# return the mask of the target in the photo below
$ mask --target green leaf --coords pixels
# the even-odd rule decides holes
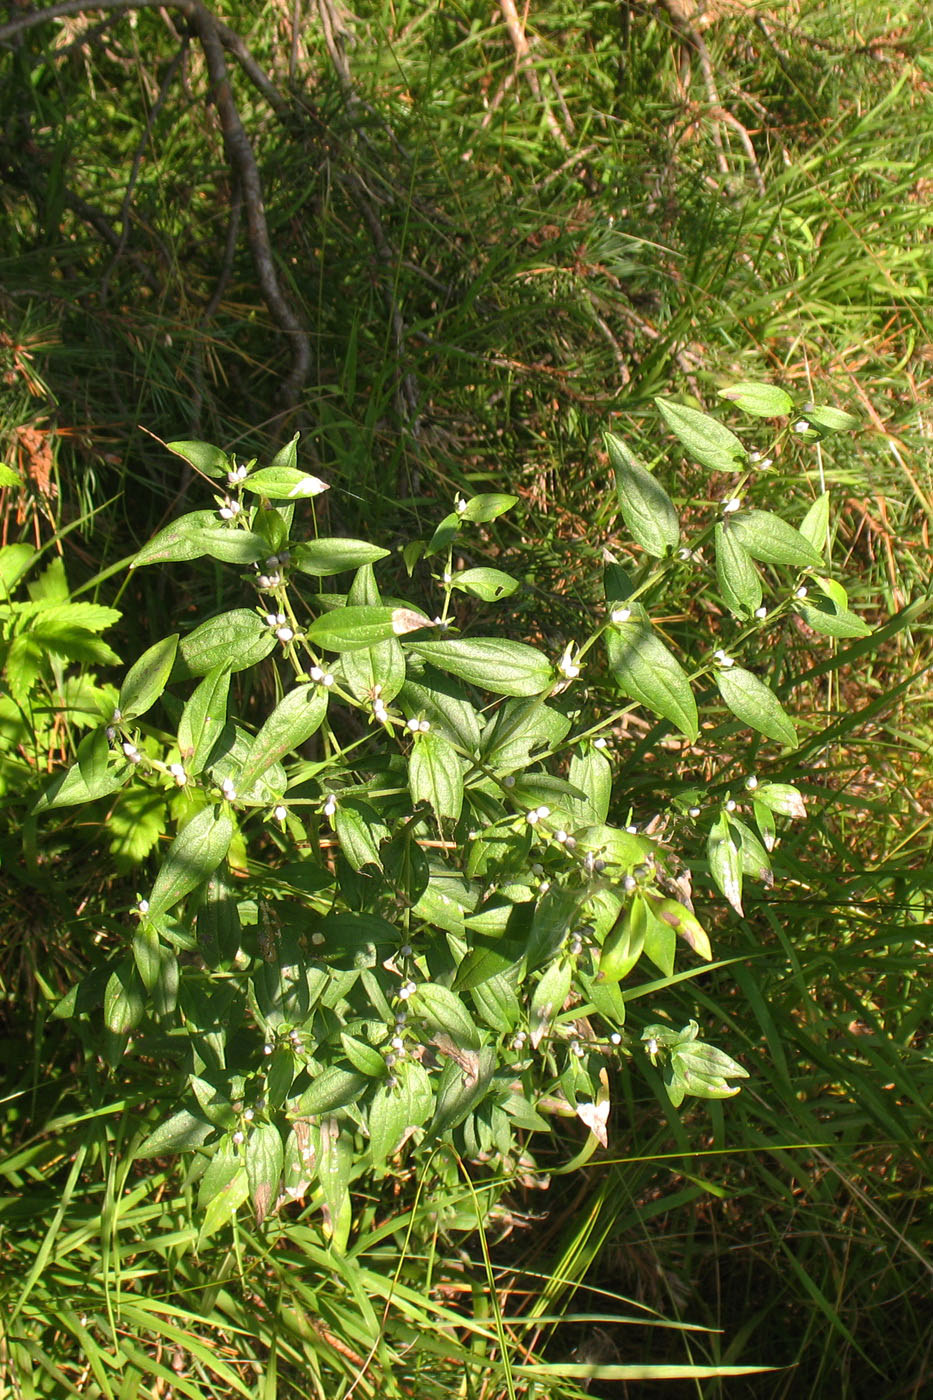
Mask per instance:
[[[801,819],[806,817],[806,807],[802,796],[797,788],[791,784],[767,782],[758,784],[754,791],[754,800],[769,810],[792,819]]]
[[[302,1094],[298,1103],[298,1112],[303,1116],[313,1116],[331,1112],[354,1102],[361,1097],[370,1082],[367,1077],[354,1071],[345,1070],[337,1066],[330,1066],[316,1076],[312,1083]]]
[[[786,391],[774,385],[742,381],[719,391],[719,396],[734,403],[745,412],[754,416],[769,417],[786,416],[794,412],[794,401]]]
[[[748,1072],[720,1050],[696,1040],[687,1040],[671,1048],[671,1067],[685,1092],[701,1098],[716,1099],[731,1097],[739,1092],[739,1087],[727,1085],[727,1078],[748,1078]]]
[[[450,513],[441,520],[436,528],[431,539],[424,548],[424,557],[428,558],[447,549],[460,530],[460,516],[456,513]]]
[[[712,951],[708,935],[692,911],[680,902],[670,897],[658,897],[646,891],[644,897],[648,912],[657,922],[670,928],[688,944],[694,952],[707,961],[712,959]],[[646,928],[646,940],[650,931]]]
[[[324,538],[296,544],[291,551],[291,565],[303,573],[320,577],[328,576],[376,562],[388,556],[389,551],[362,540],[351,538]]]
[[[846,608],[841,607],[828,597],[815,598],[811,595],[812,602],[796,602],[794,609],[807,625],[822,635],[841,638],[862,637],[871,635],[872,629],[859,617]]]
[[[178,642],[178,634],[173,634],[150,647],[132,666],[124,681],[120,691],[118,707],[125,722],[135,719],[148,711],[161,695],[166,685],[174,663]]]
[[[612,788],[612,767],[605,753],[589,744],[582,754],[578,749],[572,756],[568,772],[568,782],[585,794],[585,802],[571,800],[571,809],[578,824],[605,823],[608,813]]]
[[[233,834],[233,824],[227,815],[215,815],[213,808],[204,809],[191,818],[174,839],[153,885],[149,900],[149,918],[156,920],[174,906],[199,884],[210,877],[226,856]]]
[[[520,586],[519,582],[508,574],[500,570],[492,568],[472,568],[454,574],[451,579],[451,586],[487,602],[493,602],[512,595]]]
[[[269,464],[270,468],[279,468],[284,467],[294,469],[297,464],[297,450],[300,434],[296,432],[291,439],[276,453]]]
[[[609,668],[616,684],[623,694],[643,705],[659,717],[667,720],[693,741],[699,732],[697,710],[689,679],[679,663],[649,625],[633,619],[610,627],[605,635]]]
[[[598,967],[597,981],[605,983],[618,983],[625,979],[638,961],[644,948],[647,919],[645,901],[636,895],[607,934],[601,948]]]
[[[448,818],[455,820],[459,817],[463,801],[463,776],[461,760],[447,739],[433,732],[415,735],[414,747],[409,762],[408,776],[409,788],[413,802],[428,802],[438,820]]]
[[[225,1144],[216,1151],[201,1179],[198,1200],[204,1214],[197,1244],[198,1248],[214,1233],[232,1220],[240,1206],[249,1198],[249,1184],[246,1170],[232,1145]]]
[[[217,479],[226,475],[231,469],[231,461],[223,450],[209,443],[196,440],[179,440],[164,444],[170,451],[185,460],[197,470],[210,477]]]
[[[324,719],[328,704],[328,691],[317,684],[304,684],[296,687],[287,694],[267,718],[253,740],[239,777],[242,787],[245,791],[274,763],[295,750],[317,731]]]
[[[750,556],[724,521],[714,526],[717,579],[721,596],[726,606],[734,616],[743,619],[753,614],[761,604],[762,596],[761,578]]]
[[[794,725],[769,687],[750,672],[739,666],[717,668],[715,679],[721,697],[733,714],[745,724],[778,743],[790,747],[796,747],[798,741]]]
[[[537,984],[532,998],[529,1012],[530,1042],[535,1049],[549,1033],[556,1018],[560,1013],[569,994],[572,981],[572,968],[569,962],[559,959],[551,963]]]
[[[140,924],[133,936],[133,954],[136,967],[145,990],[151,992],[159,979],[162,965],[160,940],[157,929],[145,918]]]
[[[342,1031],[340,1037],[345,1054],[355,1069],[369,1078],[383,1078],[388,1070],[382,1054],[372,1046]]]
[[[212,1123],[182,1108],[154,1129],[136,1150],[135,1158],[153,1158],[193,1150],[202,1145],[214,1130]]]
[[[171,522],[154,536],[136,555],[129,567],[136,568],[159,563],[188,561],[202,557],[206,551],[205,531],[218,528],[218,517],[214,511],[199,511],[189,513]]]
[[[469,1012],[460,997],[448,988],[431,982],[423,982],[417,988],[411,999],[412,1010],[425,1025],[429,1033],[446,1033],[457,1046],[478,1051],[481,1043],[479,1032]]]
[[[192,533],[191,544],[197,547],[199,556],[209,556],[221,562],[246,566],[266,558],[270,552],[268,543],[262,535],[237,527],[220,523],[216,523]]]
[[[743,916],[742,897],[742,864],[725,812],[721,812],[711,828],[707,842],[707,855],[713,880],[726,899],[739,915]]]
[[[368,1120],[372,1166],[377,1173],[381,1172],[387,1159],[392,1157],[412,1131],[421,1127],[426,1123],[434,1108],[434,1096],[428,1074],[422,1065],[415,1060],[405,1059],[394,1069],[394,1086],[382,1085],[375,1091],[369,1110]]]
[[[176,678],[185,679],[194,676],[204,676],[221,666],[235,673],[247,669],[266,657],[275,648],[276,640],[274,632],[256,613],[246,609],[234,609],[209,619],[181,640],[175,670]]]
[[[690,456],[713,471],[734,472],[742,470],[746,465],[747,453],[739,439],[726,427],[705,413],[657,396],[655,401],[668,427],[686,448]]]
[[[405,644],[409,649],[442,670],[496,694],[511,696],[529,696],[539,694],[548,688],[554,677],[552,663],[543,653],[525,644],[490,638],[469,639],[453,638],[437,641],[412,641]]]
[[[567,716],[536,699],[527,700],[519,699],[505,702],[497,711],[493,723],[487,727],[482,737],[482,757],[485,764],[500,774],[513,769],[525,768],[537,755],[558,747],[571,729],[571,721]]]
[[[834,432],[854,429],[861,426],[859,419],[848,412],[829,406],[821,406],[807,405],[799,411],[802,417],[815,426],[829,432]]]
[[[800,532],[814,548],[822,554],[826,546],[830,505],[830,496],[828,492],[824,492],[812,502],[800,526]]]
[[[380,843],[388,837],[388,829],[372,808],[367,803],[344,799],[339,803],[334,819],[334,825],[343,854],[354,870],[361,871],[370,864],[382,870],[383,864],[379,849]]]
[[[39,553],[30,545],[18,543],[0,547],[0,594],[10,594],[27,572]]]
[[[104,994],[104,1019],[107,1027],[114,1035],[121,1036],[126,1034],[137,1026],[143,1018],[145,1006],[144,989],[133,963],[125,961],[110,975]]]
[[[769,512],[750,510],[734,513],[729,519],[728,529],[739,543],[753,558],[769,564],[787,565],[802,568],[823,568],[824,562],[821,554],[800,532],[779,517]]]
[[[662,557],[679,544],[680,528],[678,513],[670,497],[657,480],[620,438],[608,433],[603,436],[615,474],[617,495],[621,514],[632,537],[645,551],[655,557]]]
[[[206,765],[225,725],[231,673],[225,661],[207,673],[186,702],[179,720],[177,737],[181,758],[189,775],[197,776]]]
[[[328,485],[315,476],[302,472],[293,466],[281,465],[258,470],[246,477],[242,484],[242,489],[269,499],[294,500],[313,497],[328,489]]]
[[[257,1224],[261,1225],[276,1201],[284,1162],[284,1148],[278,1128],[272,1123],[261,1123],[253,1127],[248,1137],[245,1150],[246,1168],[250,1196]]]
[[[771,864],[764,846],[755,833],[743,822],[730,814],[729,823],[733,839],[738,848],[743,874],[762,881],[769,888],[773,886],[774,878]]]
[[[338,652],[351,651],[371,647],[387,640],[434,625],[424,614],[405,607],[371,606],[363,605],[338,608],[315,619],[307,631],[307,638],[313,646]]]
[[[470,996],[486,1025],[501,1034],[512,1033],[520,1023],[522,1011],[518,998],[506,975],[497,974],[470,987]]]
[[[110,795],[124,785],[133,769],[121,761],[118,766],[112,766],[108,758],[109,750],[104,731],[100,730],[84,736],[78,745],[76,762],[65,772],[57,776],[33,804],[31,813],[36,814],[59,807],[82,804]]]
[[[467,500],[464,508],[459,514],[461,519],[477,523],[486,523],[495,519],[512,508],[520,500],[517,496],[498,493],[488,493],[477,495]]]

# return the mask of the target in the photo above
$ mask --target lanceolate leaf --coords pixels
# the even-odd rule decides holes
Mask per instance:
[[[338,608],[319,617],[313,622],[307,632],[308,640],[312,645],[328,650],[339,652],[353,651],[374,646],[384,641],[432,626],[430,618],[412,609],[397,607],[360,605]]]
[[[459,817],[463,801],[463,778],[461,760],[448,740],[433,731],[417,735],[409,762],[409,787],[413,802],[427,802],[438,819],[448,818],[454,820]]]
[[[266,497],[267,499],[296,500],[315,496],[328,489],[328,485],[315,476],[304,473],[292,466],[271,466],[252,473],[242,482],[244,490]]]
[[[194,440],[180,440],[164,444],[171,452],[180,457],[201,472],[215,479],[222,477],[230,470],[230,462],[226,453],[218,447],[206,442]]]
[[[473,497],[466,501],[465,508],[460,512],[461,518],[473,522],[486,523],[495,519],[513,507],[519,500],[518,496],[499,493],[485,493]]]
[[[719,396],[733,402],[746,413],[756,416],[769,417],[785,416],[791,414],[794,408],[794,401],[786,391],[777,386],[752,382],[740,382],[719,391]]]
[[[329,576],[375,562],[386,557],[390,551],[361,540],[350,538],[323,538],[298,544],[291,550],[291,565],[304,573],[314,576]]]
[[[839,606],[826,596],[807,603],[797,603],[794,609],[813,630],[823,635],[844,638],[869,636],[872,629],[859,617],[846,608]]]
[[[315,684],[305,684],[296,687],[285,696],[268,717],[253,740],[239,778],[240,785],[245,790],[275,762],[292,752],[314,734],[320,726],[327,711],[328,695],[324,688]]]
[[[738,849],[733,839],[727,816],[722,811],[711,828],[707,844],[707,854],[713,879],[724,896],[737,912],[742,916],[742,864]]]
[[[675,507],[667,492],[631,451],[622,439],[607,433],[605,441],[615,475],[619,507],[624,521],[635,542],[653,556],[661,557],[677,546],[680,536],[679,518]]]
[[[223,663],[207,673],[186,702],[178,724],[178,743],[183,763],[190,776],[198,775],[207,763],[226,723],[227,703],[231,674],[227,664]]]
[[[260,1225],[277,1200],[278,1188],[284,1162],[284,1146],[278,1129],[273,1123],[261,1123],[254,1127],[249,1135],[246,1146],[246,1167],[250,1196],[257,1221]]]
[[[178,643],[178,634],[173,634],[150,647],[131,668],[121,688],[118,705],[124,721],[130,721],[146,713],[162,694],[173,666]]]
[[[553,680],[553,668],[549,659],[542,653],[526,644],[491,638],[455,638],[446,640],[414,641],[406,644],[410,649],[442,670],[494,693],[509,696],[527,696],[541,694]]]
[[[666,719],[692,740],[698,735],[698,722],[696,705],[688,677],[678,662],[650,626],[635,620],[611,626],[605,635],[609,667],[615,681],[622,693],[643,705],[660,718]]]
[[[97,731],[84,736],[78,747],[77,760],[67,771],[56,777],[35,802],[31,810],[35,814],[58,807],[83,804],[110,795],[123,786],[132,770],[127,764],[121,762],[114,766],[108,759],[109,750],[103,732]]]
[[[219,519],[215,511],[204,510],[189,513],[171,522],[154,536],[137,554],[130,565],[134,568],[159,563],[188,561],[202,557],[208,551],[204,537],[205,531],[219,527]]]
[[[723,700],[734,715],[744,723],[776,742],[791,747],[797,747],[797,737],[795,727],[771,689],[749,671],[737,666],[716,670],[716,682]]]
[[[477,1051],[481,1042],[477,1028],[461,998],[444,986],[425,982],[420,985],[412,998],[412,1009],[425,1024],[429,1031],[446,1033],[457,1045]]]
[[[149,918],[155,920],[172,908],[187,894],[210,876],[226,856],[233,834],[233,824],[227,815],[215,815],[213,808],[205,808],[194,816],[178,834],[170,846],[149,897]]]
[[[655,401],[667,425],[685,447],[692,458],[713,470],[731,472],[742,470],[747,460],[747,453],[739,439],[728,429],[707,414],[657,396]]]
[[[492,568],[474,568],[465,570],[453,575],[451,582],[452,587],[488,602],[492,602],[511,595],[519,589],[519,582],[503,571]]]
[[[762,587],[760,575],[751,557],[725,523],[717,523],[715,527],[715,543],[717,578],[722,598],[731,613],[741,619],[752,615],[762,602]]]
[[[824,568],[824,558],[799,531],[773,513],[756,510],[739,511],[730,518],[729,529],[748,554],[762,562],[804,568]]]

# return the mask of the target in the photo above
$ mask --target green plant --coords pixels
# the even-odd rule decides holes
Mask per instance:
[[[305,538],[299,510],[327,487],[298,468],[295,439],[263,469],[199,441],[170,444],[200,475],[221,484],[214,508],[173,521],[135,556],[135,568],[210,557],[241,568],[251,602],[154,643],[128,672],[110,721],[82,739],[76,762],[35,803],[36,813],[139,791],[178,829],[135,913],[136,927],[57,1007],[58,1016],[103,1019],[110,1065],[132,1053],[165,1064],[164,1095],[182,1102],[136,1145],[141,1156],[193,1150],[206,1238],[249,1200],[259,1221],[287,1201],[313,1194],[338,1245],[350,1238],[352,1181],[445,1152],[512,1171],[553,1115],[576,1117],[589,1129],[577,1163],[607,1144],[611,1078],[634,1060],[661,1068],[669,1100],[731,1097],[747,1072],[724,1052],[664,1018],[646,1023],[630,1005],[698,972],[673,970],[676,937],[708,963],[711,940],[692,908],[690,869],[677,849],[702,836],[711,880],[740,913],[744,878],[770,881],[776,819],[804,811],[797,787],[752,773],[746,726],[780,750],[796,746],[796,728],[770,684],[730,654],[760,666],[772,638],[795,615],[832,638],[867,634],[825,561],[829,497],[818,497],[798,530],[772,512],[743,508],[737,494],[770,464],[709,414],[662,398],[661,418],[693,459],[730,478],[729,497],[685,535],[671,496],[617,436],[607,436],[620,514],[634,542],[635,568],[605,565],[605,614],[557,656],[504,635],[458,635],[454,600],[496,604],[520,586],[498,567],[458,568],[460,546],[516,503],[502,493],[459,498],[430,538],[404,547],[409,573],[427,563],[438,609],[380,594],[373,567],[389,552],[363,539]],[[706,793],[682,784],[660,838],[630,824],[626,791],[614,791],[611,753],[637,705],[657,718],[656,734],[678,733],[676,748],[700,743],[701,716],[716,723],[702,750],[719,763]],[[676,657],[650,615],[693,586],[697,571],[714,578],[728,621]],[[251,728],[229,708],[232,677],[266,665],[277,699]],[[776,451],[850,425],[849,416],[810,405],[775,434]],[[726,396],[757,417],[787,415],[794,401],[773,386],[737,385]],[[325,592],[323,581],[351,571],[347,592]],[[632,986],[644,959],[661,975]]]

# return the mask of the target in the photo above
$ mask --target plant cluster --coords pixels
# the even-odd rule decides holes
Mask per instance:
[[[866,634],[825,560],[829,497],[818,497],[799,528],[730,494],[686,535],[672,497],[619,437],[607,435],[620,516],[637,549],[637,568],[606,563],[604,615],[557,656],[506,635],[460,635],[454,607],[464,595],[493,606],[520,586],[498,567],[458,568],[460,541],[509,510],[517,499],[497,492],[458,498],[430,537],[404,546],[407,571],[427,567],[438,611],[381,592],[374,569],[389,551],[363,539],[308,536],[304,510],[327,484],[298,467],[296,438],[263,468],[198,441],[169,445],[218,491],[213,506],[173,520],[135,556],[134,568],[211,558],[240,569],[245,603],[154,643],[128,671],[111,714],[79,743],[76,760],[38,799],[36,813],[138,790],[159,801],[175,833],[137,907],[124,948],[64,997],[58,1016],[102,1018],[111,1065],[132,1050],[173,1067],[164,1086],[183,1100],[138,1146],[140,1156],[195,1150],[205,1236],[224,1224],[248,1198],[259,1221],[284,1202],[313,1194],[338,1242],[350,1236],[352,1180],[444,1146],[469,1162],[493,1161],[507,1173],[533,1165],[528,1143],[556,1114],[579,1118],[589,1133],[576,1161],[608,1145],[612,1081],[635,1060],[660,1069],[669,1099],[731,1097],[747,1070],[700,1035],[696,1019],[678,1027],[663,1010],[663,988],[696,972],[674,970],[677,938],[705,962],[713,956],[675,836],[702,831],[712,881],[739,913],[745,877],[771,882],[777,818],[803,815],[798,788],[751,771],[712,800],[685,787],[658,833],[632,825],[612,771],[626,716],[638,705],[689,746],[699,739],[702,713],[726,713],[780,749],[796,745],[796,729],[773,688],[734,656],[794,615],[831,638]],[[735,493],[770,464],[711,415],[662,398],[661,418],[692,459],[732,480]],[[690,569],[713,570],[731,629],[676,657],[651,615],[690,581]],[[259,725],[247,727],[231,705],[232,677],[262,665],[272,672],[276,699]],[[738,384],[726,396],[758,418],[786,416],[794,401],[773,386]],[[776,436],[805,439],[850,426],[847,414],[809,406]],[[654,1019],[628,1016],[629,1003],[651,996]],[[350,573],[344,593],[325,582]]]

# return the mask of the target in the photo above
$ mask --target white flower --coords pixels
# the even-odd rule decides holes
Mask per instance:
[[[263,1051],[264,1055],[268,1056],[272,1055],[274,1050],[274,1046],[270,1043],[266,1043],[263,1047]]]
[[[699,817],[701,809],[697,806],[691,806],[688,811],[688,815],[692,818],[696,818]]]
[[[731,812],[735,811],[737,805],[734,799],[728,799],[725,804],[725,809],[727,812]]]
[[[330,673],[325,673],[321,682],[325,688],[332,687],[334,683],[334,676]]]
[[[325,671],[319,666],[315,665],[311,669],[309,673],[311,680],[317,683],[323,682]]]
[[[564,844],[568,839],[568,834],[562,828],[554,833],[554,840],[560,844]]]
[[[547,805],[542,805],[537,808],[537,814],[538,818],[543,820],[550,816],[550,809]]]
[[[612,609],[610,616],[610,621],[615,624],[622,624],[628,621],[631,617],[631,609],[622,607]]]
[[[252,1122],[256,1114],[252,1108],[247,1108],[244,1113],[244,1119],[248,1122]]]
[[[617,1046],[622,1043],[622,1038],[621,1034],[617,1032],[613,1032],[610,1036],[610,1040],[613,1045]]]
[[[245,1139],[245,1136],[243,1132],[238,1130],[232,1134],[232,1140],[235,1145],[239,1145],[243,1143]]]
[[[768,610],[765,606],[760,606],[755,611],[754,615],[757,619],[762,620],[766,618]]]
[[[799,434],[807,432],[810,427],[809,421],[802,417],[793,423],[793,431]]]
[[[731,498],[724,503],[722,509],[724,514],[733,513],[741,508],[741,498]]]
[[[724,650],[719,649],[714,653],[714,657],[721,667],[727,669],[735,665],[734,658],[730,657]]]
[[[323,809],[323,814],[329,818],[333,816],[336,810],[337,803],[333,794],[328,794]]]
[[[534,826],[539,821],[539,815],[537,809],[533,809],[526,813],[526,822],[530,825]]]
[[[658,1042],[654,1037],[650,1037],[646,1042],[646,1052],[652,1057],[657,1054],[659,1049]]]
[[[222,520],[230,520],[236,517],[240,512],[241,508],[238,501],[230,497],[226,497],[221,507],[219,513]]]
[[[223,797],[229,801],[234,801],[236,797],[236,788],[231,778],[227,777],[221,782],[221,790]]]
[[[179,763],[174,763],[169,766],[169,771],[174,778],[176,783],[179,787],[184,786],[188,780],[188,776],[183,766]]]
[[[462,515],[467,509],[467,503],[462,497],[457,497],[454,504],[455,506],[455,510],[458,515]]]
[[[290,626],[284,625],[276,628],[276,636],[281,642],[286,643],[290,642],[294,637],[293,629]]]
[[[448,570],[443,571],[442,580],[445,585],[449,585],[452,581],[453,574]]]
[[[139,900],[137,908],[140,915],[146,915],[149,910],[149,901],[144,898]]]
[[[571,642],[565,649],[557,668],[561,675],[568,680],[576,679],[580,674],[580,666],[573,659],[574,646]]]
[[[808,589],[802,585],[795,591],[795,597],[800,600],[804,599],[807,595]]]
[[[275,819],[281,822],[285,822],[287,815],[287,810],[285,806],[279,803],[273,810],[273,815]]]
[[[407,721],[407,729],[413,733],[418,732],[420,722],[417,718],[412,718]]]
[[[631,892],[637,887],[637,882],[631,874],[627,874],[623,880],[623,887],[626,892]]]
[[[265,618],[266,624],[271,628],[275,628],[278,624],[278,615],[274,613],[266,613]]]
[[[122,749],[126,758],[135,763],[140,761],[140,755],[138,750],[133,743],[127,741],[122,743]]]
[[[752,791],[757,788],[759,780],[756,775],[749,775],[745,781],[745,786],[747,790]]]
[[[593,748],[600,750],[604,750],[607,746],[607,740],[601,736],[593,740]]]

